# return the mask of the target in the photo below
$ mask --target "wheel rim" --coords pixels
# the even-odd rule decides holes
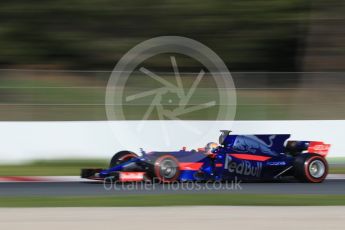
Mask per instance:
[[[166,159],[161,162],[160,170],[160,174],[166,179],[170,179],[174,177],[176,175],[177,169],[176,163],[172,160],[170,159]]]
[[[315,160],[311,162],[309,166],[309,172],[311,176],[315,178],[319,178],[323,176],[326,170],[325,164],[320,160]]]

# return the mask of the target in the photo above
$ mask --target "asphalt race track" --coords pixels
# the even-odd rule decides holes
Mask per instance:
[[[0,196],[87,196],[125,195],[134,194],[171,194],[206,193],[223,193],[246,194],[334,194],[345,194],[345,179],[329,179],[320,184],[299,183],[293,182],[267,183],[240,183],[236,185],[235,183],[216,183],[214,184],[210,183],[206,184],[202,183],[179,183],[167,185],[168,184],[151,184],[139,183],[135,184],[131,183],[127,184],[104,184],[101,182],[38,182],[10,183],[0,183]]]

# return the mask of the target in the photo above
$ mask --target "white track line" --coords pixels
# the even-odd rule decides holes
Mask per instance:
[[[81,182],[90,181],[90,180],[82,178],[81,178],[78,176],[12,176],[7,176],[5,177],[0,177],[0,183],[6,183],[10,182],[14,183],[37,182],[39,183],[42,182]]]

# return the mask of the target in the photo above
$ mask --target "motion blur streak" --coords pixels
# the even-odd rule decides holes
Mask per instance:
[[[164,1],[151,0],[143,1],[122,1],[74,0],[73,4],[66,0],[54,1],[31,1],[14,0],[0,2],[0,69],[11,69],[58,70],[57,72],[13,71],[0,70],[0,120],[105,120],[104,103],[104,95],[106,82],[117,61],[132,47],[147,39],[163,35],[174,35],[192,38],[206,45],[216,52],[224,61],[233,75],[238,92],[237,120],[335,119],[344,119],[345,109],[344,78],[345,48],[344,15],[345,1],[333,0],[266,0],[262,1],[246,0],[237,1],[227,0],[210,1],[206,0]],[[147,68],[158,71],[172,72],[169,60],[161,56],[147,61]],[[176,57],[180,72],[195,71],[200,63],[193,62],[185,57]],[[141,110],[141,106],[133,105],[126,108],[129,112],[128,119],[138,119],[136,112]],[[205,119],[212,120],[212,114],[199,114],[186,119]],[[131,86],[133,90],[142,83]],[[68,73],[67,69],[75,70]],[[98,72],[93,70],[107,70]]]
[[[0,229],[22,230],[24,226],[26,230],[47,229],[55,230],[66,229],[75,229],[92,230],[101,228],[112,229],[117,226],[123,229],[151,229],[161,225],[165,230],[185,229],[192,230],[229,229],[227,228],[246,230],[248,229],[265,230],[269,227],[276,227],[282,230],[301,229],[305,229],[322,230],[326,229],[339,230],[344,228],[345,222],[343,215],[345,211],[345,207],[337,207],[333,206],[321,207],[252,207],[254,206],[244,207],[234,206],[230,207],[208,206],[210,207],[199,206],[195,207],[179,207],[135,208],[43,208],[36,209],[24,208],[0,209]]]
[[[84,69],[112,69],[115,62],[130,48],[142,41],[160,35],[178,35],[192,38],[205,44],[219,54],[232,71],[343,71],[345,58],[344,47],[344,1],[334,0],[265,0],[261,1],[249,0],[234,1],[230,0],[210,1],[206,0],[162,1],[153,0],[141,1],[121,1],[75,0],[72,4],[69,0],[49,1],[31,1],[13,0],[0,2],[0,38],[0,68],[11,68],[21,66]],[[167,63],[156,61],[150,63],[159,68],[166,68]],[[185,68],[194,68],[189,62],[180,63]]]

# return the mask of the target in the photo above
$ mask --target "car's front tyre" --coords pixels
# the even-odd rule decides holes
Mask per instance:
[[[154,174],[158,181],[162,183],[171,183],[175,182],[179,179],[180,173],[179,163],[177,159],[173,156],[169,155],[164,155],[159,157],[155,160],[154,167]]]

